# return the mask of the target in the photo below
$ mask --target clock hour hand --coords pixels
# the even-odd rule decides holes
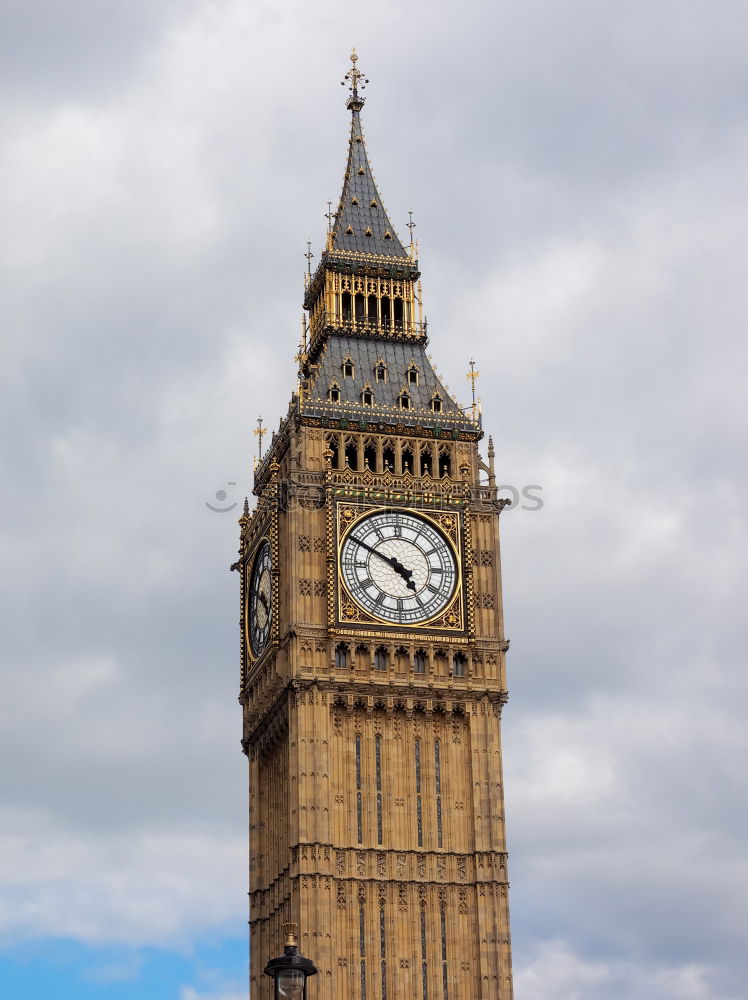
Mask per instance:
[[[269,606],[267,598],[262,591],[258,591],[257,597],[263,605],[265,609],[266,613],[269,613]]]
[[[415,584],[412,580],[412,571],[406,568],[394,557],[389,557],[380,552],[366,543],[355,537],[355,535],[351,535],[352,540],[356,542],[361,547],[388,563],[392,569],[406,581],[406,586],[413,591],[417,590]]]

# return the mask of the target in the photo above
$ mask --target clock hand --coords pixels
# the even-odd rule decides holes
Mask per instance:
[[[269,612],[269,606],[267,598],[263,592],[259,591],[258,594],[258,598],[265,607],[266,612]]]
[[[360,546],[389,564],[406,582],[406,586],[413,591],[417,590],[415,584],[412,580],[412,571],[406,568],[394,557],[389,557],[380,552],[366,543],[355,537],[355,535],[351,535],[352,540]]]

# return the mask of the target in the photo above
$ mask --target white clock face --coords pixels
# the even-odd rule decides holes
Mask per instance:
[[[269,542],[264,540],[256,556],[251,574],[249,586],[248,630],[253,653],[256,657],[263,651],[269,639],[272,620],[271,551]]]
[[[340,551],[341,576],[349,594],[361,608],[378,618],[394,624],[409,625],[423,623],[437,616],[452,599],[457,582],[457,567],[453,549],[438,529],[428,520],[405,511],[389,510],[370,515],[357,522],[345,536]]]

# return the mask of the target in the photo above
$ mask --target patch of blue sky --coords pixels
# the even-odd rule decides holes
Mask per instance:
[[[196,944],[183,951],[172,951],[156,948],[133,948],[119,945],[89,946],[77,942],[57,939],[31,942],[0,950],[0,994],[4,1000],[220,1000],[247,995],[248,965],[248,941],[244,938],[222,938]]]

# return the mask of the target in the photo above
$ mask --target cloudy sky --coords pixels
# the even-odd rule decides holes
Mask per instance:
[[[477,358],[486,428],[494,434],[501,483],[542,488],[543,508],[503,514],[506,620],[512,642],[505,747],[517,1000],[746,1000],[748,905],[746,746],[746,325],[748,10],[738,0],[477,0],[358,4],[318,0],[0,0],[0,254],[3,675],[0,709],[0,981],[9,1000],[239,1000],[246,980],[246,762],[239,749],[237,581],[227,570],[236,552],[236,509],[215,513],[205,505],[233,507],[249,489],[256,417],[276,425],[293,384],[307,238],[319,253],[327,199],[339,196],[349,127],[340,80],[353,44],[371,81],[364,117],[369,151],[388,211],[403,237],[408,210],[415,212],[433,357],[452,388],[467,402],[466,361]]]

